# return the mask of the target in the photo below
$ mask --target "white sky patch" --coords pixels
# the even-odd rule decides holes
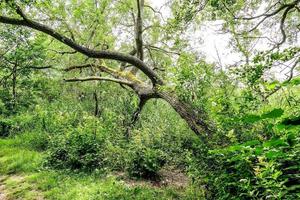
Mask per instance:
[[[213,21],[215,22],[210,22],[205,24],[199,28],[195,30],[189,29],[186,33],[186,37],[189,38],[189,42],[194,51],[205,56],[205,59],[209,62],[217,63],[219,65],[231,65],[241,60],[241,56],[239,53],[233,52],[233,48],[229,46],[230,38],[230,34],[221,34],[216,31],[221,29],[221,22],[217,21]],[[171,15],[170,13],[170,9],[167,4],[166,6],[167,0],[148,0],[152,7],[159,10],[163,14],[166,19]]]
[[[224,66],[233,64],[241,60],[241,54],[233,51],[235,50],[230,46],[231,35],[229,33],[221,34],[216,32],[221,29],[222,23],[221,21],[214,21],[212,22],[207,22],[194,32],[189,33],[187,34],[191,34],[191,38],[190,45],[194,47],[200,53],[204,53],[205,57],[208,62],[214,62],[220,65]],[[196,41],[203,41],[201,42],[194,42]]]
[[[199,55],[204,55],[206,61],[211,63],[215,63],[219,66],[225,69],[229,66],[237,63],[243,60],[243,57],[241,53],[236,52],[230,44],[232,36],[230,33],[219,33],[222,26],[222,21],[207,21],[201,25],[201,27],[194,28],[190,28],[186,31],[185,36],[189,41],[190,46],[194,52],[199,53]],[[266,74],[266,76],[280,80],[285,80],[290,69],[283,64],[273,68]],[[163,14],[164,18],[170,17],[171,13],[170,8],[166,4],[168,0],[148,0],[148,1],[152,7],[159,10]],[[265,39],[258,39],[251,50],[256,51],[264,51],[270,49],[270,42]],[[275,33],[274,37],[279,37],[275,34],[277,33],[276,27],[273,27],[272,30],[266,31],[267,37]],[[262,13],[264,9],[267,4],[261,6],[257,11],[257,13]],[[300,33],[297,37],[296,46],[300,46],[300,42],[298,38],[300,38]],[[295,72],[295,75],[300,73]],[[287,46],[283,45],[286,47],[290,45],[286,44]]]

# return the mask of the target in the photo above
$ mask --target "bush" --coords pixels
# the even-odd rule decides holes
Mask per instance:
[[[137,147],[129,152],[128,156],[127,167],[126,169],[130,176],[141,178],[154,179],[158,177],[158,171],[162,168],[165,163],[165,159],[162,151],[145,147]]]
[[[125,163],[126,157],[127,148],[120,145],[120,143],[115,143],[117,144],[112,143],[111,140],[107,140],[109,141],[106,141],[105,149],[103,152],[103,153],[105,156],[103,161],[106,168],[112,171],[124,171],[126,167],[126,161]]]
[[[299,188],[299,183],[300,150],[299,145],[300,137],[298,128],[293,132],[289,131],[285,133],[281,131],[282,136],[277,136],[263,142],[259,141],[249,141],[245,143],[237,145],[233,145],[222,149],[213,150],[208,153],[206,160],[199,158],[197,163],[194,158],[192,165],[193,174],[201,183],[206,185],[207,193],[207,199],[298,199],[300,195],[296,192]]]
[[[9,122],[6,120],[0,120],[0,137],[5,137],[9,136],[10,132],[11,126],[10,122]]]
[[[73,170],[77,170],[81,169],[86,171],[90,171],[102,167],[103,162],[102,147],[104,142],[103,138],[96,137],[93,133],[84,131],[79,129],[75,129],[74,131],[71,131],[64,135],[58,135],[51,138],[48,150],[47,151],[47,165],[51,166],[55,168],[68,168]]]

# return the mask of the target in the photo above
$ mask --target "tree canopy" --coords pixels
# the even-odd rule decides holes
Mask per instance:
[[[193,188],[201,188],[203,199],[296,199],[299,182],[299,99],[299,73],[300,51],[299,40],[300,18],[300,0],[166,0],[157,5],[155,0],[66,0],[2,0],[0,4],[0,137],[24,137],[24,143],[29,142],[33,149],[46,152],[45,165],[51,168],[90,171],[105,169],[128,172],[129,176],[150,179],[157,177],[164,166],[172,166],[189,176]],[[213,41],[217,37],[229,42],[225,48]],[[203,41],[215,44],[215,52],[208,51]],[[224,52],[238,55],[238,62],[229,56],[224,56]],[[212,54],[216,58],[213,63],[207,59],[207,54]],[[213,36],[208,30],[212,27],[218,27]]]

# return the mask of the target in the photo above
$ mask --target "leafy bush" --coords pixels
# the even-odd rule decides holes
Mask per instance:
[[[142,146],[144,147],[137,147],[131,150],[128,155],[127,167],[127,171],[129,175],[134,177],[141,178],[153,179],[158,177],[158,172],[165,163],[164,155],[162,151],[161,150],[153,149],[146,147]]]
[[[281,123],[277,129],[281,134],[263,142],[256,140],[237,145],[232,145],[222,149],[217,149],[209,151],[207,160],[199,159],[197,164],[194,160],[194,174],[197,174],[196,177],[203,177],[203,179],[198,179],[207,185],[207,199],[298,199],[300,195],[296,192],[299,188],[300,162],[300,155],[299,140],[300,142],[299,128],[284,127]]]
[[[101,167],[103,163],[102,146],[104,141],[102,137],[101,139],[91,132],[87,130],[84,131],[79,128],[71,131],[64,135],[57,135],[50,139],[50,143],[47,152],[47,164],[55,168],[68,168],[74,170],[80,169],[88,171]]]
[[[126,153],[127,149],[123,147],[119,144],[115,144],[108,140],[105,144],[105,148],[103,149],[103,153],[105,156],[103,161],[106,168],[112,171],[124,171],[124,170],[126,167],[126,162],[125,164],[126,157]]]
[[[9,120],[1,119],[0,122],[0,137],[5,137],[9,136],[10,131],[11,127],[11,124]]]

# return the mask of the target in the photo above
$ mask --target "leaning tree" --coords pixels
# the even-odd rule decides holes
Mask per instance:
[[[147,101],[151,99],[162,99],[168,102],[174,109],[187,123],[190,128],[198,135],[204,137],[211,135],[215,130],[208,119],[203,108],[195,108],[181,99],[171,90],[166,89],[170,85],[167,76],[172,76],[172,72],[167,72],[168,68],[161,66],[165,59],[169,59],[165,65],[175,62],[177,57],[181,54],[180,50],[184,48],[184,43],[180,43],[181,36],[185,34],[188,25],[208,6],[207,13],[217,10],[223,14],[229,25],[236,25],[240,21],[250,21],[254,19],[259,19],[258,23],[251,28],[250,32],[254,31],[267,19],[281,14],[280,27],[283,38],[277,45],[283,44],[288,36],[284,30],[284,26],[287,16],[293,12],[299,13],[299,0],[289,2],[283,1],[274,2],[265,6],[265,13],[255,16],[236,16],[236,13],[248,15],[247,1],[229,1],[183,0],[165,1],[171,8],[168,19],[161,11],[153,8],[147,1],[141,0],[116,1],[112,0],[96,1],[86,1],[82,0],[72,1],[44,1],[34,0],[30,1],[14,0],[7,0],[0,3],[1,12],[0,23],[27,27],[50,36],[71,49],[64,51],[54,50],[62,54],[82,55],[88,59],[80,59],[86,62],[66,67],[65,72],[88,69],[102,73],[94,73],[95,76],[68,78],[64,80],[69,82],[96,81],[108,81],[116,83],[124,88],[133,90],[139,98],[139,104],[137,109],[133,114],[131,123],[134,124]],[[167,57],[155,57],[155,51],[163,52]],[[266,1],[259,1],[257,5]],[[228,20],[229,15],[233,21]]]

